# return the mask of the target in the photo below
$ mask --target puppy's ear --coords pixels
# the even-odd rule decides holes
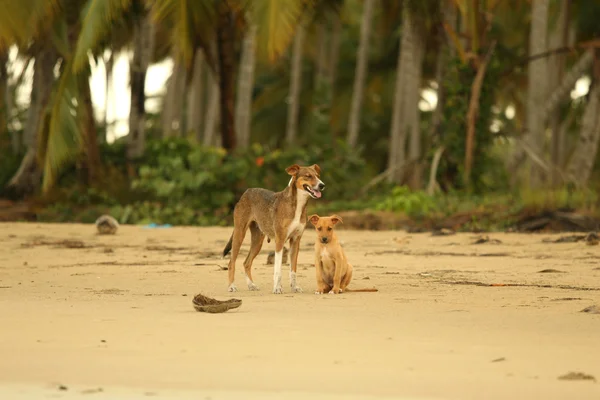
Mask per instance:
[[[321,172],[321,171],[320,167],[316,164],[315,164],[311,166],[313,167],[312,168],[316,171],[319,176]]]
[[[286,171],[289,175],[294,176],[297,174],[300,168],[300,166],[296,164],[295,164],[291,166],[287,168],[286,167]]]
[[[316,226],[320,218],[318,215],[314,214],[309,217],[309,221],[310,221],[312,225]]]
[[[343,221],[341,217],[337,215],[332,215],[330,218],[332,222],[334,225],[338,223],[343,223]]]

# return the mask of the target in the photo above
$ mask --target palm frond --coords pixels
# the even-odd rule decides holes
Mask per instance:
[[[44,173],[42,185],[42,189],[45,194],[55,183],[63,167],[80,152],[83,141],[79,115],[82,104],[78,100],[78,92],[77,76],[73,71],[73,58],[65,64],[55,90],[42,128],[40,150],[42,156]]]
[[[88,0],[82,12],[82,23],[74,55],[74,62],[73,66],[74,72],[80,71],[88,62],[88,51],[97,47],[100,42],[111,32],[113,23],[122,18],[125,13],[131,6],[132,0]]]
[[[191,69],[197,47],[204,48],[207,61],[214,68],[214,58],[211,51],[212,44],[214,40],[215,28],[216,14],[213,2],[209,1],[185,0],[161,0],[153,3],[152,14],[156,22],[164,23],[171,27],[172,35],[172,44],[175,49],[177,56],[182,58],[187,69]]]
[[[24,43],[38,36],[43,35],[52,24],[54,18],[60,10],[60,0],[0,0],[0,35],[0,40],[6,45]]]
[[[257,26],[257,49],[260,54],[265,55],[269,61],[274,62],[278,57],[282,55],[292,40],[294,36],[297,26],[307,5],[314,6],[312,0],[309,5],[306,1],[292,0],[263,0],[250,2],[251,16],[252,20]]]

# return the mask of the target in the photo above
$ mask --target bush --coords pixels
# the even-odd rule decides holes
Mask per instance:
[[[369,178],[365,163],[356,151],[352,150],[340,141],[331,146],[324,145],[310,151],[299,147],[288,150],[275,150],[256,144],[228,155],[223,149],[196,145],[184,139],[165,139],[150,142],[139,166],[139,177],[132,182],[132,190],[137,193],[134,197],[143,197],[144,201],[136,201],[113,206],[110,212],[122,222],[137,223],[168,223],[176,225],[223,225],[230,221],[232,207],[246,188],[262,187],[275,191],[283,190],[289,182],[289,176],[284,172],[287,167],[296,163],[302,165],[318,164],[322,171],[321,178],[327,185],[323,199],[344,200],[353,200]]]

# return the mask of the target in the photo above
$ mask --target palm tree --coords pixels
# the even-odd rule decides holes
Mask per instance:
[[[204,55],[201,49],[197,49],[194,60],[191,83],[189,90],[187,105],[187,113],[190,131],[193,132],[197,142],[202,144],[203,138],[203,130],[202,128],[204,107],[204,72],[205,68]]]
[[[128,158],[132,160],[142,156],[145,148],[145,127],[146,121],[145,102],[146,98],[145,91],[145,86],[146,74],[149,67],[154,49],[154,36],[155,38],[154,25],[148,10],[141,4],[137,6],[144,10],[134,17],[133,52],[133,59],[130,66],[131,86],[131,100],[129,124],[128,147]]]
[[[50,101],[52,87],[55,81],[54,74],[54,69],[58,57],[55,49],[48,42],[43,45],[41,41],[37,43],[41,48],[37,54],[34,61],[34,68],[30,102],[23,138],[23,143],[26,149],[26,152],[17,172],[10,180],[8,185],[14,188],[18,193],[33,193],[39,186],[39,181],[42,171],[42,165],[39,164],[38,158],[40,135],[45,122],[47,111]],[[44,153],[45,148],[40,151]]]
[[[288,102],[288,115],[286,129],[286,142],[291,145],[295,142],[298,129],[299,101],[301,90],[302,66],[302,55],[304,47],[305,29],[303,26],[299,26],[294,39],[290,80],[290,86]]]
[[[533,152],[539,156],[543,155],[544,139],[543,103],[547,93],[546,89],[548,81],[547,65],[546,60],[532,60],[529,66],[528,73],[527,116],[527,128],[530,139],[530,145]],[[544,52],[547,48],[546,42],[548,31],[548,20],[549,0],[532,0],[532,21],[530,33],[529,50],[530,54],[539,54]],[[541,184],[543,179],[543,173],[537,165],[531,165],[530,185],[535,188]]]
[[[9,87],[7,66],[8,60],[8,49],[0,43],[0,137],[2,137],[8,130],[9,107],[8,96]]]
[[[239,139],[239,143],[240,147],[248,147],[250,139],[250,129],[252,110],[252,94],[254,85],[255,49],[256,25],[252,24],[246,32],[244,36],[238,81],[236,112],[236,127]]]
[[[360,126],[361,109],[363,100],[365,83],[367,78],[369,50],[370,48],[370,41],[371,27],[374,5],[374,0],[364,0],[364,5],[360,35],[360,40],[357,55],[357,62],[354,82],[352,102],[349,118],[348,127],[348,144],[353,147],[357,145]]]

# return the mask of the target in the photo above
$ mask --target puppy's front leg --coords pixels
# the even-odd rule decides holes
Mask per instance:
[[[335,270],[333,280],[333,287],[331,291],[328,293],[333,294],[338,294],[342,292],[341,287],[342,273],[342,269],[340,260],[336,259],[334,261],[335,266]]]
[[[283,246],[284,242],[278,238],[276,240],[276,247],[274,259],[273,294],[282,294],[282,285],[281,287],[282,271]]]
[[[315,292],[315,294],[321,294],[326,293],[329,291],[329,287],[325,282],[322,275],[323,267],[320,258],[317,256],[315,259],[316,280],[317,284],[317,288]]]

